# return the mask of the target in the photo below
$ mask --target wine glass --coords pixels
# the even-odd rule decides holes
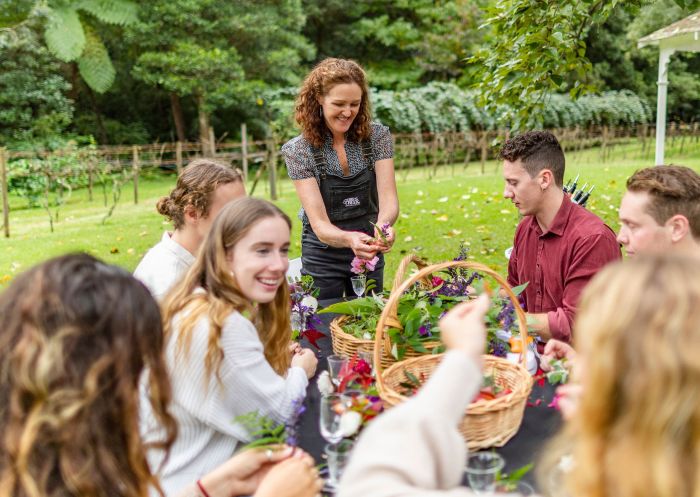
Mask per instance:
[[[351,453],[354,446],[354,441],[350,440],[343,440],[336,444],[330,444],[326,445],[324,451],[327,459],[328,475],[326,482],[326,487],[331,493],[335,492],[345,467],[350,458]]]
[[[321,398],[319,423],[321,436],[332,445],[338,444],[343,438],[343,428],[341,422],[342,416],[347,406],[347,401],[344,396],[337,394],[332,394]]]
[[[327,357],[329,376],[330,374],[331,381],[337,388],[340,384],[341,380],[341,374],[346,367],[348,363],[348,359],[346,357],[338,355],[331,355]]]
[[[352,286],[354,293],[359,297],[363,296],[366,286],[366,275],[358,275],[351,277]]]
[[[504,467],[505,461],[500,455],[494,452],[476,452],[468,456],[466,468],[467,477],[470,487],[476,493],[490,493],[494,492],[496,485],[496,477]]]

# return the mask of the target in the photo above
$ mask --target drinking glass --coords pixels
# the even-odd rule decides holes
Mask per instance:
[[[476,493],[485,493],[494,492],[496,485],[496,477],[503,468],[505,463],[503,458],[498,454],[494,452],[477,452],[469,455],[467,460],[466,471],[469,484],[472,490]]]
[[[331,355],[327,357],[329,374],[332,382],[337,388],[340,384],[340,375],[343,370],[347,366],[348,360],[347,358],[339,355]]]
[[[341,417],[347,407],[347,400],[344,396],[336,394],[332,394],[321,398],[319,422],[320,430],[322,437],[332,445],[337,444],[343,439],[343,431],[341,423]]]
[[[366,276],[364,275],[352,276],[351,279],[353,290],[357,296],[357,297],[361,297],[364,293],[366,286]]]
[[[350,458],[350,456],[355,443],[351,440],[343,440],[342,442],[335,444],[330,444],[326,445],[324,451],[327,459],[328,473],[328,479],[325,486],[332,491],[336,490],[344,469]]]
[[[496,483],[495,490],[496,494],[504,494],[522,497],[525,497],[535,495],[533,487],[526,482],[522,481],[521,480],[511,486],[498,483]]]

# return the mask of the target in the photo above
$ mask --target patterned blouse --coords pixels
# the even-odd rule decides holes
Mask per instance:
[[[300,135],[290,140],[282,147],[281,152],[285,159],[289,177],[293,180],[298,180],[315,177],[319,180],[318,170],[316,171],[312,152],[310,144]],[[393,157],[393,144],[389,128],[378,123],[371,123],[371,141],[374,161],[388,159]],[[351,175],[353,175],[366,167],[362,153],[362,148],[359,143],[347,141],[345,145],[345,149]],[[337,154],[332,146],[332,138],[329,133],[321,149],[326,160],[327,173],[343,177],[342,169]]]

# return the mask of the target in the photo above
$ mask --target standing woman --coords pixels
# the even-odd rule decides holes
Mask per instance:
[[[167,296],[162,305],[166,339],[165,354],[173,390],[172,413],[178,423],[179,431],[168,458],[163,451],[151,450],[147,456],[152,468],[159,468],[165,493],[173,493],[228,460],[241,444],[251,440],[250,435],[234,418],[255,411],[280,423],[293,421],[306,393],[307,381],[315,372],[317,360],[312,351],[304,349],[296,353],[289,352],[291,339],[289,297],[286,277],[291,221],[278,207],[261,199],[243,198],[232,202],[219,213],[200,250],[195,262],[183,279]],[[163,438],[163,427],[144,398],[142,404],[142,433],[149,442]]]
[[[397,218],[399,210],[394,171],[392,139],[388,127],[371,122],[370,104],[365,73],[357,63],[349,60],[328,58],[318,64],[305,79],[296,102],[295,117],[303,133],[282,146],[289,176],[293,181],[303,208],[300,214],[303,223],[302,240],[302,272],[313,276],[322,299],[354,294],[350,282],[352,261],[354,257],[371,260],[378,255],[377,267],[368,274],[381,290],[383,282],[384,253],[391,249],[395,235],[392,227]],[[371,223],[386,227],[385,242]]]

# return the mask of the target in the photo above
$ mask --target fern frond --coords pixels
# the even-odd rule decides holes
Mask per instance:
[[[130,0],[81,0],[75,4],[75,8],[83,10],[89,13],[99,20],[108,24],[125,25],[132,24],[137,21],[138,4]]]
[[[65,63],[79,58],[85,47],[86,41],[85,33],[78,14],[73,8],[67,7],[61,8],[53,8],[48,10],[45,31],[45,37],[47,46],[50,52]]]
[[[103,93],[109,89],[114,81],[116,73],[106,48],[94,29],[90,26],[86,24],[85,29],[87,43],[82,55],[78,60],[78,67],[82,77],[88,85],[95,91],[99,93]]]

